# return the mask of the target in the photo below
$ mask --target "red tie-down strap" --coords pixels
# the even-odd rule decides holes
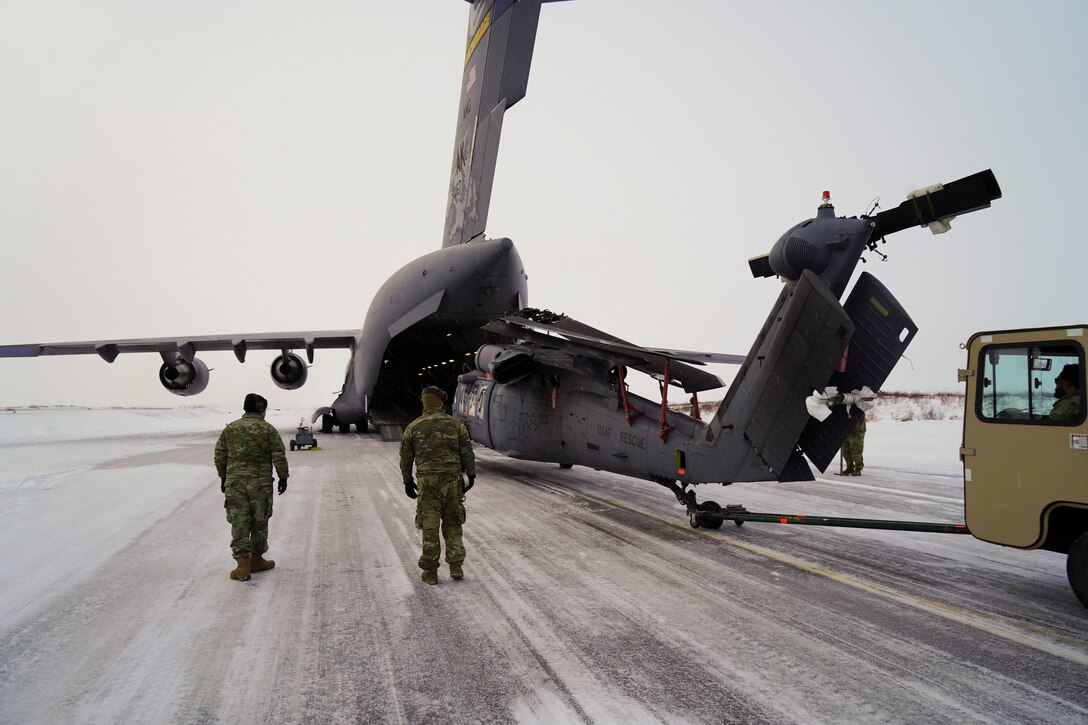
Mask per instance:
[[[669,359],[666,357],[664,367],[664,379],[659,384],[662,399],[661,408],[659,436],[664,444],[667,440],[668,434],[674,428],[667,423],[668,401],[667,403],[668,389],[670,381],[670,376]]]
[[[618,364],[617,369],[619,385],[627,423],[631,427],[634,418],[642,413],[632,407],[629,401],[625,382],[624,367]]]

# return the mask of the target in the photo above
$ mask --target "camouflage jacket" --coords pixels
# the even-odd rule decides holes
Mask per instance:
[[[1048,416],[1048,419],[1058,421],[1077,421],[1080,417],[1080,391],[1061,397],[1054,404],[1052,410]]]
[[[248,413],[241,418],[228,424],[221,433],[215,446],[214,460],[219,478],[255,479],[270,478],[270,467],[274,467],[278,478],[288,478],[288,465],[282,440],[277,430],[258,414]]]
[[[465,426],[439,408],[424,410],[422,415],[407,426],[402,436],[400,451],[400,464],[403,480],[411,479],[414,461],[418,475],[430,475],[465,472],[475,476],[475,459],[471,440]]]

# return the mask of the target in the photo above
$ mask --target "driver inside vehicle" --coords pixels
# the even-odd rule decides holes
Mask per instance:
[[[1054,421],[1075,421],[1081,418],[1080,364],[1067,364],[1055,379],[1055,391],[1054,395],[1057,399],[1046,419]]]

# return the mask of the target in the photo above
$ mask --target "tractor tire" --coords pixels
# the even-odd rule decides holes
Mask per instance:
[[[1067,561],[1067,576],[1074,593],[1082,604],[1088,609],[1088,532],[1084,532],[1077,538],[1069,549]]]
[[[290,450],[293,451],[296,449],[296,443],[294,439],[292,439],[289,444]]]

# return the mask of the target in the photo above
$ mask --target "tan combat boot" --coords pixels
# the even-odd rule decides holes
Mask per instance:
[[[262,555],[257,555],[250,558],[250,571],[254,573],[271,569],[275,567],[275,560],[265,560]]]
[[[438,578],[437,571],[423,571],[421,577],[422,581],[427,584],[432,585],[437,584]]]
[[[250,571],[250,560],[249,556],[244,558],[236,558],[237,566],[229,575],[231,579],[241,581],[247,581],[251,578]]]
[[[449,563],[449,572],[452,579],[458,580],[462,579],[464,575],[462,567],[460,563]]]

